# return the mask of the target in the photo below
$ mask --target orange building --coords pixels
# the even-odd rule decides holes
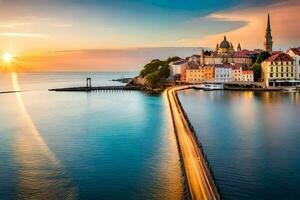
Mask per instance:
[[[212,66],[200,66],[196,68],[188,68],[186,71],[186,82],[195,84],[198,83],[202,83],[206,81],[213,81],[214,79],[214,67]]]

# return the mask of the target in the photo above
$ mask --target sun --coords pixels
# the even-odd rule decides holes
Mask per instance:
[[[12,61],[13,57],[13,55],[11,53],[7,52],[3,54],[2,58],[6,63],[10,63]]]

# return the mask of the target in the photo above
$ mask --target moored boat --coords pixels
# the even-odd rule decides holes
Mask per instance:
[[[205,83],[204,86],[204,90],[223,90],[224,88],[224,87],[223,83],[215,82],[211,82],[209,83]]]

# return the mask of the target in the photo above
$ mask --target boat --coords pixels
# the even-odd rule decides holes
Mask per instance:
[[[285,92],[297,92],[297,88],[295,87],[288,87],[286,88],[282,88],[282,91]]]
[[[208,90],[206,91],[213,90],[223,90],[224,88],[224,87],[223,83],[213,82],[209,83],[205,83],[204,86],[204,90]]]
[[[195,87],[193,88],[198,89],[204,89],[205,85],[203,84],[197,84],[193,86]]]

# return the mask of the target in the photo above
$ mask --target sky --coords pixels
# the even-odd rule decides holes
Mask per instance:
[[[21,71],[130,71],[139,70],[145,63],[153,58],[165,58],[176,54],[182,57],[199,52],[201,47],[214,48],[216,44],[222,40],[224,35],[236,46],[239,41],[244,49],[262,48],[266,25],[267,13],[271,14],[271,20],[274,48],[285,50],[290,47],[300,46],[300,22],[298,15],[300,8],[300,0],[211,0],[115,0],[111,1],[103,0],[0,0],[0,53],[11,52],[15,57],[15,68]]]

